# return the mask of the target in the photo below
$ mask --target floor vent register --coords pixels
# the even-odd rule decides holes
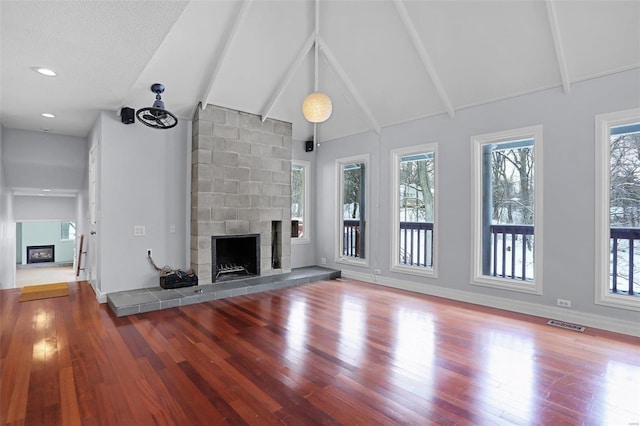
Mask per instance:
[[[584,332],[586,328],[582,326],[569,323],[557,320],[550,320],[546,323],[549,325],[566,329],[580,332]]]

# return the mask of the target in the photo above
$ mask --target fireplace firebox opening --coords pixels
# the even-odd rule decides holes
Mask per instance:
[[[55,262],[55,245],[40,245],[38,246],[27,246],[27,262],[28,264],[32,263]]]
[[[233,280],[243,278],[250,276],[260,275],[260,234],[246,234],[238,235],[212,236],[212,245],[211,249],[213,270],[215,271],[212,275],[212,282],[217,282]]]

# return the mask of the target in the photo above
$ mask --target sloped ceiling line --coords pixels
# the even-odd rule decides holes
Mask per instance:
[[[414,25],[404,5],[401,0],[393,0],[394,3],[401,19],[423,64],[441,99],[449,116],[453,119],[455,115],[455,111],[447,93],[434,65],[416,30]]]
[[[206,90],[201,98],[201,108],[204,110],[209,102],[218,73],[224,61],[228,51],[242,22],[243,22],[252,0],[244,0],[241,6],[238,14],[231,29],[227,35],[225,44],[222,50],[219,58],[216,58],[215,67]]]
[[[318,44],[321,53],[322,53],[328,64],[340,78],[342,82],[358,105],[371,127],[378,135],[381,134],[381,127],[371,110],[362,96],[350,79],[347,74],[338,61],[333,53],[320,36],[318,36]]]
[[[555,50],[563,87],[564,93],[568,94],[570,90],[570,85],[569,76],[566,64],[566,59],[564,53],[562,41],[555,6],[554,0],[546,0],[546,8],[554,43]]]
[[[313,46],[315,41],[315,33],[312,33],[308,38],[301,49],[299,51],[292,65],[290,66],[281,80],[278,86],[269,99],[265,107],[261,116],[262,122],[264,122],[268,117],[273,107],[295,74],[295,73]]]
[[[122,108],[130,104],[134,101],[131,95],[133,89],[141,85],[142,83],[141,78],[149,68],[155,57],[166,42],[168,36],[173,31],[176,24],[184,14],[185,6],[182,10],[179,16],[176,18],[171,27],[165,34],[161,43],[157,47],[146,63],[142,70],[138,74],[134,82],[127,91],[127,95],[123,98],[121,104],[115,112],[116,116],[120,118],[121,114]]]

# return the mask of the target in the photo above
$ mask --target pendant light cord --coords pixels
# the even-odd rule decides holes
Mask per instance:
[[[314,92],[318,92],[319,84],[318,66],[319,54],[319,47],[318,43],[319,39],[319,0],[315,0],[315,30],[314,53]],[[317,123],[313,123],[313,144],[316,145],[317,143],[317,132],[318,128]]]
[[[319,0],[315,0],[315,37],[314,48],[315,52],[314,63],[315,68],[314,69],[314,91],[317,92],[319,84],[318,70],[319,48],[318,42],[319,40]]]

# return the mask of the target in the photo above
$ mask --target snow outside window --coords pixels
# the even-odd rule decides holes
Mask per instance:
[[[337,204],[338,208],[338,221],[336,262],[350,263],[361,266],[368,266],[367,254],[368,250],[368,232],[367,225],[368,203],[368,173],[369,155],[345,158],[336,160],[337,180],[338,187],[336,192],[338,196]]]
[[[542,125],[472,137],[473,157],[473,186],[474,190],[473,221],[474,229],[472,279],[473,284],[538,294],[542,293],[541,275],[542,220]]]
[[[310,213],[309,202],[309,185],[310,163],[305,161],[293,160],[291,168],[291,184],[292,188],[291,203],[291,214],[292,226],[291,233],[292,243],[306,243],[310,242],[310,226],[309,217]]]
[[[436,246],[436,234],[437,162],[437,144],[427,144],[393,150],[391,156],[392,183],[391,187],[392,213],[392,249],[391,270],[398,272],[432,277],[436,276],[435,260]]]
[[[596,116],[596,272],[595,302],[599,304],[640,311],[640,109],[629,110]]]

